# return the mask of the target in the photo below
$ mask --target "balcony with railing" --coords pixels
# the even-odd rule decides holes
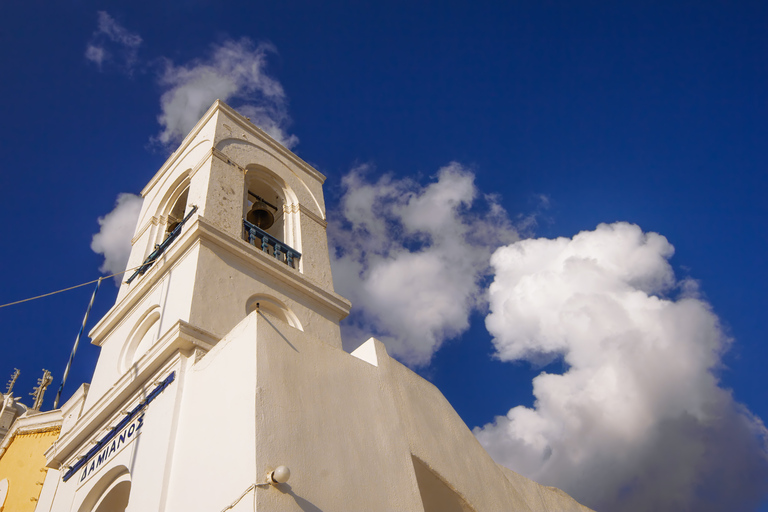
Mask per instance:
[[[297,268],[301,255],[302,254],[255,225],[243,219],[243,224],[244,240],[292,268]]]
[[[151,254],[147,257],[143,263],[125,282],[129,284],[137,277],[144,274],[162,255],[165,251],[176,239],[180,234],[183,226],[192,216],[197,210],[197,206],[193,205],[189,213],[168,232],[164,241],[160,244],[156,244],[154,249]]]

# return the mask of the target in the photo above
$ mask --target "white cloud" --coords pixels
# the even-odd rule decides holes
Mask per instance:
[[[424,187],[409,179],[398,180],[386,175],[373,184],[365,179],[366,166],[354,170],[343,179],[344,195],[341,201],[339,216],[342,220],[330,226],[331,242],[335,250],[332,260],[335,288],[353,302],[353,312],[345,328],[345,345],[351,346],[374,334],[385,343],[392,354],[411,365],[425,365],[445,340],[457,337],[469,327],[469,314],[485,304],[481,284],[489,269],[489,257],[494,248],[517,239],[517,234],[502,208],[489,197],[480,197],[474,183],[474,174],[457,163],[452,163],[439,170],[435,181]]]
[[[128,31],[106,12],[98,11],[97,28],[86,48],[85,57],[97,65],[101,70],[105,63],[115,58],[117,59],[116,65],[120,66],[124,71],[130,74],[133,70],[137,60],[138,49],[142,42],[142,38],[138,34]]]
[[[89,44],[86,49],[85,57],[89,60],[93,62],[101,69],[103,62],[108,58],[108,54],[105,48],[93,44]]]
[[[523,240],[497,250],[491,260],[496,277],[490,288],[490,313],[485,321],[501,360],[539,361],[559,355],[568,367],[562,375],[543,373],[534,379],[535,407],[517,407],[474,432],[497,461],[544,484],[558,486],[598,510],[746,510],[768,491],[768,454],[765,427],[720,386],[715,373],[730,342],[708,304],[697,297],[694,281],[677,282],[668,261],[674,249],[662,235],[643,232],[635,225],[616,223],[568,238]],[[680,291],[677,300],[667,296]]]
[[[298,143],[298,138],[285,132],[290,121],[287,108],[287,99],[281,84],[266,73],[267,56],[276,51],[273,46],[265,43],[255,45],[246,38],[236,41],[227,41],[214,47],[208,59],[198,59],[186,65],[178,66],[167,60],[159,82],[166,89],[161,98],[161,113],[158,119],[163,128],[156,140],[165,145],[180,141],[193,127],[202,115],[216,99],[232,103],[236,109],[289,149]]]
[[[158,80],[163,92],[160,100],[161,112],[157,119],[163,129],[151,140],[164,146],[172,145],[181,141],[216,99],[228,102],[242,114],[287,148],[294,148],[300,142],[297,136],[286,132],[291,122],[287,106],[287,97],[281,84],[267,73],[267,57],[277,52],[273,45],[266,43],[255,44],[246,37],[237,41],[229,40],[212,46],[210,54],[205,58],[196,59],[184,65],[175,65],[170,59],[160,58],[163,67]],[[100,69],[109,63],[113,63],[125,72],[131,75],[138,62],[138,50],[143,40],[138,34],[128,31],[106,12],[98,11],[98,28],[86,46],[85,57]]]
[[[131,249],[131,239],[135,230],[143,201],[141,197],[131,194],[123,193],[118,196],[115,207],[112,211],[105,216],[98,219],[101,230],[93,236],[91,246],[93,251],[104,256],[105,260],[100,269],[104,273],[112,274],[125,271]],[[115,276],[115,280],[118,284],[123,278],[123,275]]]

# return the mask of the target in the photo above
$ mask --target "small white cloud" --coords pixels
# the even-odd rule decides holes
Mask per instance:
[[[103,62],[108,58],[108,54],[105,48],[93,44],[89,44],[86,49],[85,57],[89,60],[93,62],[101,69]]]
[[[511,225],[504,210],[489,197],[478,198],[473,173],[456,162],[439,170],[435,181],[424,187],[409,179],[396,180],[386,175],[373,184],[366,180],[366,166],[353,170],[343,180],[345,192],[341,202],[340,221],[330,224],[331,242],[334,248],[332,261],[334,280],[337,290],[353,302],[353,311],[344,331],[348,348],[374,334],[385,343],[392,354],[411,365],[425,365],[445,340],[457,337],[468,328],[470,313],[484,306],[484,295],[481,284],[489,269],[489,256],[496,247],[517,239],[517,233]]]
[[[103,11],[98,12],[97,28],[86,48],[85,58],[94,63],[101,69],[104,64],[114,58],[119,59],[115,63],[127,73],[131,74],[137,61],[138,49],[142,42],[142,38],[137,34],[129,31],[121,25],[107,13]]]
[[[119,24],[107,13],[103,11],[98,11],[98,29],[96,34],[103,34],[110,40],[129,48],[136,48],[141,45],[142,40],[140,36],[127,30]]]
[[[486,323],[501,361],[540,361],[542,357],[562,357],[568,369],[561,375],[542,373],[533,380],[535,407],[516,407],[474,433],[497,461],[544,484],[558,486],[597,510],[747,510],[768,492],[768,433],[762,423],[720,387],[714,372],[721,366],[721,356],[730,344],[709,304],[700,300],[694,280],[677,281],[668,260],[675,250],[665,237],[626,223],[615,223],[570,238],[523,240],[495,251],[491,261],[496,275],[489,292],[490,310]],[[682,291],[675,300],[667,295]]]
[[[93,236],[91,246],[93,251],[104,256],[105,260],[100,269],[103,273],[112,274],[125,271],[131,249],[131,240],[137,224],[143,200],[140,196],[124,193],[118,196],[115,207],[112,211],[105,216],[98,219],[101,230]],[[123,275],[117,275],[114,280],[118,283],[123,279]]]
[[[214,47],[208,59],[198,59],[186,65],[177,66],[167,60],[159,82],[166,89],[161,98],[161,113],[158,120],[164,128],[155,139],[164,145],[178,142],[187,134],[216,99],[232,103],[237,110],[263,129],[279,142],[290,149],[298,143],[298,138],[285,132],[290,121],[287,108],[287,99],[281,84],[266,73],[267,57],[276,51],[273,46],[265,43],[254,45],[247,37],[237,41],[227,41]]]

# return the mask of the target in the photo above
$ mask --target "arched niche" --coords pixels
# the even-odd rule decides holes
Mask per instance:
[[[76,510],[79,512],[124,512],[128,505],[130,497],[131,485],[131,478],[128,469],[124,466],[118,466],[113,468],[98,480],[93,486],[81,504]]]
[[[293,311],[280,301],[274,297],[263,294],[258,294],[250,297],[246,303],[246,316],[257,310],[257,305],[260,312],[268,318],[273,318],[285,323],[299,330],[303,331],[303,327],[298,318]]]
[[[160,310],[159,306],[153,306],[143,314],[135,325],[129,336],[121,358],[121,366],[120,371],[125,372],[149,350],[158,339],[158,324],[160,317]]]

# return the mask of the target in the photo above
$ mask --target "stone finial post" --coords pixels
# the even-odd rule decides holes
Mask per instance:
[[[32,410],[39,410],[42,404],[45,391],[48,386],[52,381],[52,377],[50,371],[44,369],[43,377],[39,378],[37,381],[38,386],[35,387],[32,393],[29,394],[35,398]]]
[[[20,374],[20,370],[16,368],[14,368],[14,372],[13,372],[9,381],[7,384],[6,395],[10,395],[12,392],[13,387],[16,381]]]

